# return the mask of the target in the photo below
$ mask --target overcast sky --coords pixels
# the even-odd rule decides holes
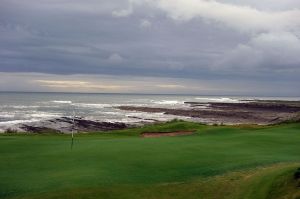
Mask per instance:
[[[276,96],[300,96],[300,0],[83,0],[0,0],[0,91],[52,91],[150,93],[186,93],[208,95],[253,95]]]

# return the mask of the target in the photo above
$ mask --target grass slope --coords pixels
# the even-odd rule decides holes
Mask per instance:
[[[74,148],[70,151],[70,137],[63,135],[0,135],[0,198],[234,198],[275,198],[290,194],[296,194],[288,198],[295,198],[299,197],[295,183],[292,179],[292,173],[299,164],[294,164],[300,161],[300,124],[286,124],[278,126],[265,127],[247,126],[242,127],[208,126],[186,122],[175,122],[101,134],[78,135],[75,140]],[[176,130],[197,130],[195,134],[190,136],[151,138],[142,138],[138,136],[141,132],[166,131],[174,131]],[[258,167],[265,167],[253,170]]]
[[[41,198],[46,199],[69,198],[84,198],[95,199],[99,198],[112,199],[116,198],[129,199],[139,198],[152,199],[171,199],[175,198],[182,199],[197,199],[201,198],[210,199],[246,199],[250,198],[257,199],[278,199],[282,198],[291,199],[296,199],[300,198],[300,190],[297,186],[299,182],[296,182],[292,177],[296,164],[279,164],[272,166],[239,172],[233,172],[222,175],[194,180],[185,182],[155,184],[139,185],[135,184],[125,185],[116,185],[104,186],[106,185],[90,188],[82,188],[68,189],[63,191],[19,197],[16,197],[20,199],[37,199]]]

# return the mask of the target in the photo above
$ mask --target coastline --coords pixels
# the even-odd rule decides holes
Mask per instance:
[[[237,102],[197,102],[187,101],[183,103],[187,106],[183,108],[171,107],[170,108],[139,106],[117,106],[112,108],[124,111],[139,112],[150,114],[156,113],[169,116],[171,118],[176,119],[176,117],[185,118],[184,120],[210,125],[246,125],[250,124],[263,125],[271,125],[292,120],[295,121],[300,121],[300,101],[261,100],[243,101]],[[133,118],[140,119],[141,122],[133,124],[122,122],[112,122],[97,120],[92,120],[81,117],[62,117],[34,122],[15,125],[13,128],[6,130],[9,132],[50,133],[71,133],[72,130],[76,132],[97,132],[126,129],[127,128],[142,126],[145,124],[151,124],[164,122],[153,118],[145,118],[145,119],[133,116],[127,116]]]
[[[124,106],[117,107],[122,110],[135,111],[145,112],[150,113],[163,113],[169,115],[173,115],[190,117],[193,121],[200,122],[208,124],[223,124],[227,125],[244,124],[250,124],[267,125],[279,123],[284,122],[290,120],[298,120],[300,113],[300,102],[296,101],[274,101],[259,100],[255,101],[235,103],[228,103],[212,102],[207,105],[207,103],[195,102],[186,102],[184,103],[190,105],[190,109],[180,109],[160,108],[146,107]],[[207,108],[203,108],[204,105]]]

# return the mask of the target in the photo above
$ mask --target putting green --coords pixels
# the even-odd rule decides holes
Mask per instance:
[[[143,128],[132,129],[101,134],[76,135],[73,151],[70,147],[70,136],[62,135],[0,135],[0,198],[86,198],[184,198],[185,193],[191,198],[210,198],[209,193],[219,193],[221,198],[260,198],[269,197],[270,189],[276,185],[279,178],[287,185],[293,185],[292,176],[293,170],[300,166],[300,134],[300,124],[287,124],[269,127],[238,127],[208,126],[192,123],[176,121],[164,124],[147,126]],[[178,130],[196,130],[195,134],[186,136],[151,138],[142,138],[138,136],[141,132],[170,131]],[[249,182],[243,178],[245,172],[253,173],[253,181]],[[276,188],[273,198],[278,197],[286,191]],[[254,197],[252,192],[258,188],[263,188],[262,194]],[[223,182],[232,182],[232,187],[227,187],[218,179],[224,179]],[[226,194],[215,190],[223,190],[231,192]],[[265,169],[255,169],[259,167],[265,167]],[[294,186],[288,186],[289,191]],[[229,179],[241,179],[234,181]]]

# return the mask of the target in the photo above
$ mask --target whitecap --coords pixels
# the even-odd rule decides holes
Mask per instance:
[[[51,113],[41,112],[37,112],[39,113],[35,113],[31,114],[31,117],[38,118],[50,118],[61,117],[62,115],[63,114],[55,113]]]
[[[59,100],[55,100],[50,102],[57,103],[66,104],[70,104],[73,102],[71,101],[67,101]]]
[[[117,112],[111,112],[107,111],[105,112],[101,112],[102,114],[113,115],[124,115],[124,113],[120,112],[115,111]]]
[[[166,105],[173,105],[180,104],[184,104],[184,101],[172,100],[162,100],[158,101],[152,100],[151,102],[155,104]]]
[[[31,119],[29,120],[14,120],[2,122],[0,122],[0,126],[4,126],[18,124],[28,123],[40,121],[41,120],[35,119]]]
[[[27,109],[34,108],[38,108],[41,106],[32,106],[28,105],[30,106],[22,105],[2,105],[1,108],[6,108],[21,109]]]
[[[72,105],[79,107],[88,108],[105,108],[110,107],[113,105],[107,104],[98,104],[84,103],[73,103]]]
[[[240,101],[241,100],[230,98],[224,97],[214,98],[200,97],[196,97],[198,98],[194,98],[202,102],[217,102],[232,103],[239,103]]]
[[[1,112],[0,118],[14,118],[15,116],[15,114],[11,114],[6,112]]]

